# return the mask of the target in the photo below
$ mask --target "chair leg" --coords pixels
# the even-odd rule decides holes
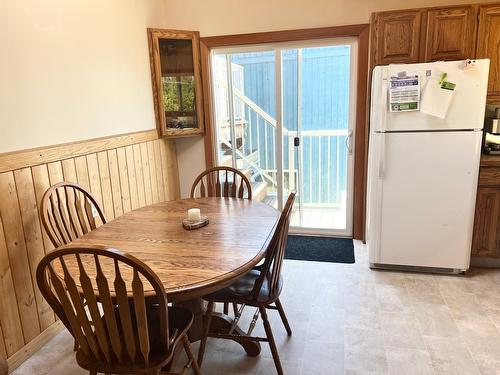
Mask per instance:
[[[279,314],[287,332],[287,335],[290,336],[292,335],[292,331],[286,316],[282,305],[279,299],[278,298],[275,302],[275,304],[278,310]]]
[[[204,317],[204,327],[200,343],[198,354],[198,366],[201,367],[205,350],[207,338],[209,333],[212,315],[214,304],[213,302],[209,302],[208,304],[206,313]]]
[[[229,303],[225,302],[224,304],[223,302],[223,313],[226,315],[228,315],[229,311]]]
[[[276,368],[278,375],[283,375],[283,371],[280,360],[279,356],[274,339],[271,327],[270,325],[265,307],[259,307],[260,312],[262,317],[267,338],[268,339],[273,358]]]
[[[188,359],[191,363],[191,365],[193,368],[194,375],[201,375],[200,366],[199,368],[198,363],[195,358],[192,350],[191,349],[191,344],[186,334],[182,338],[182,344],[184,345],[184,349],[186,352]]]
[[[178,357],[180,350],[180,346],[176,346],[173,353],[171,361],[160,370],[160,371],[161,374],[165,373],[169,374],[171,371],[171,369],[175,367],[175,364],[178,358]]]
[[[233,302],[232,304],[233,308],[234,316],[236,317],[238,313],[238,304]]]

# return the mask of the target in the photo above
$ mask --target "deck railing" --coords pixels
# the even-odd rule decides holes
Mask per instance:
[[[346,142],[348,134],[348,129],[324,130],[307,130],[299,131],[287,129],[284,123],[283,132],[283,161],[284,184],[289,191],[297,187],[301,190],[302,203],[312,206],[320,204],[324,205],[337,206],[342,202],[342,193],[345,189],[346,155]],[[234,136],[236,140],[236,147],[232,147],[229,119],[217,114],[217,121],[218,135],[221,151],[233,157],[237,168],[244,170],[250,169],[254,170],[253,180],[261,179],[268,184],[268,194],[275,193],[277,186],[277,171],[275,163],[276,131],[276,120],[234,86],[232,91],[236,99],[234,103],[240,107],[237,111],[240,115],[234,122]],[[295,137],[299,137],[301,146],[298,150],[294,145]],[[303,175],[299,176],[299,169]]]
[[[323,204],[337,205],[341,203],[342,197],[341,192],[346,189],[344,175],[345,167],[345,150],[348,133],[348,129],[333,129],[331,130],[323,130],[291,131],[284,137],[284,150],[288,150],[289,155],[286,161],[284,173],[288,175],[287,183],[290,190],[294,188],[297,181],[299,181],[303,203],[312,205],[317,204]],[[297,159],[295,155],[294,138],[299,136],[301,147]],[[302,163],[302,175],[300,180],[297,175],[299,168],[298,163],[300,159]]]

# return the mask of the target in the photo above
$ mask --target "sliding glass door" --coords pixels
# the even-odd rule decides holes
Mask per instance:
[[[245,172],[252,182],[254,198],[280,209],[290,191],[296,190],[298,194],[292,221],[293,231],[351,236],[352,210],[353,138],[355,83],[356,41],[343,39],[297,44],[285,44],[269,46],[255,46],[211,51],[212,70],[214,122],[217,133],[218,165],[231,165]]]
[[[216,54],[212,55],[212,74],[215,124],[216,124],[218,152],[218,165],[231,166],[240,170],[251,180],[254,199],[260,200],[277,207],[278,176],[276,170],[276,131],[275,54],[275,50],[263,50],[248,53]]]

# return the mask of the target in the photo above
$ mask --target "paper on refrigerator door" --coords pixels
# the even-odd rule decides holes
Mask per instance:
[[[421,112],[433,116],[443,119],[445,118],[451,103],[455,89],[455,84],[448,82],[442,82],[435,78],[428,81],[423,94],[421,108]]]
[[[407,74],[404,72],[390,78],[389,94],[390,112],[398,112],[419,111],[420,107],[420,77],[416,74]]]

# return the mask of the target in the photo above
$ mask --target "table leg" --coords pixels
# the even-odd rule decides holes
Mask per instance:
[[[186,308],[192,311],[194,316],[192,325],[188,334],[190,341],[193,342],[200,340],[203,332],[203,316],[206,310],[206,303],[200,298],[189,300],[190,301],[176,302],[175,305],[177,306]],[[233,320],[231,317],[222,313],[212,313],[211,328],[209,333],[209,337],[217,337],[218,334],[227,334],[232,326]],[[255,356],[260,355],[261,347],[259,342],[241,339],[241,341],[236,337],[231,339],[240,344],[249,356]],[[232,333],[236,336],[244,336],[247,334],[238,327],[236,327]]]
[[[219,334],[228,334],[234,320],[227,315],[222,313],[213,313],[211,321],[211,328],[209,333],[209,337],[213,337],[217,338]],[[239,339],[236,337],[232,338],[232,340],[240,344],[245,350],[248,356],[257,356],[260,354],[261,348],[259,341],[252,341],[244,339]],[[239,336],[246,336],[246,333],[237,326],[233,329],[232,335]]]
[[[203,316],[206,311],[206,302],[200,298],[196,298],[191,300],[173,303],[177,306],[182,307],[189,310],[193,313],[193,322],[191,327],[188,332],[188,336],[191,343],[200,340],[203,333]]]

